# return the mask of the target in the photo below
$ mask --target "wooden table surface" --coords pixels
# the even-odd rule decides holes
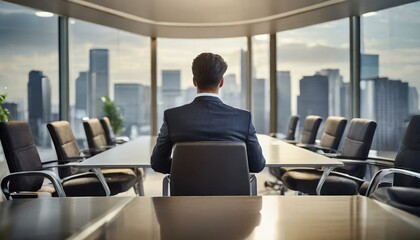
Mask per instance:
[[[264,135],[259,134],[258,137],[266,162],[266,167],[323,167],[336,167],[344,165],[340,161],[323,156],[287,143],[283,141]],[[113,168],[136,167],[150,167],[150,157],[154,146],[156,142],[156,136],[143,136],[96,155],[78,164],[77,167],[94,168]]]
[[[54,198],[15,200],[0,203],[0,239],[137,239],[324,239],[420,239],[420,218],[365,197],[357,196],[261,196],[254,197],[242,196],[238,197],[122,197],[106,198],[102,197],[80,198]]]

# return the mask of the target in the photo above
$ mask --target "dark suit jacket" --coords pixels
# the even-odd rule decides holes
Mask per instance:
[[[262,154],[262,151],[256,136],[256,131],[251,121],[251,116],[250,112],[234,108],[223,103],[219,98],[210,96],[201,96],[195,98],[194,102],[175,108],[169,109],[164,112],[164,120],[155,146],[151,158],[151,166],[155,171],[163,173],[169,173],[171,166],[171,154],[173,145],[178,142],[193,141],[239,141],[246,142],[248,158],[250,172],[260,172],[265,166],[265,160]]]

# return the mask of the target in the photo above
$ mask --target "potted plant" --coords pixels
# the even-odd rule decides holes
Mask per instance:
[[[0,94],[0,122],[5,122],[11,120],[12,120],[12,118],[9,111],[5,108],[3,106],[4,101],[5,103],[6,97],[8,95],[4,94]]]
[[[102,112],[103,110],[104,115],[108,117],[111,123],[111,125],[115,134],[118,135],[122,131],[124,126],[123,123],[123,117],[119,110],[115,104],[109,97],[105,96],[101,98],[101,99],[103,103]]]

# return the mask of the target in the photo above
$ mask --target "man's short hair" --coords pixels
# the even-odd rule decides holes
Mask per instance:
[[[196,81],[198,89],[215,89],[218,85],[223,76],[227,69],[227,64],[221,56],[216,54],[210,53],[202,53],[196,57],[193,61],[192,66],[192,71],[194,79]]]

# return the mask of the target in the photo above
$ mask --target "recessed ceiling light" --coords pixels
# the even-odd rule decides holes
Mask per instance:
[[[368,17],[373,16],[378,14],[375,12],[370,12],[368,13],[363,14],[364,17]]]
[[[36,16],[41,17],[52,17],[55,15],[52,13],[43,11],[39,11],[35,13]]]

